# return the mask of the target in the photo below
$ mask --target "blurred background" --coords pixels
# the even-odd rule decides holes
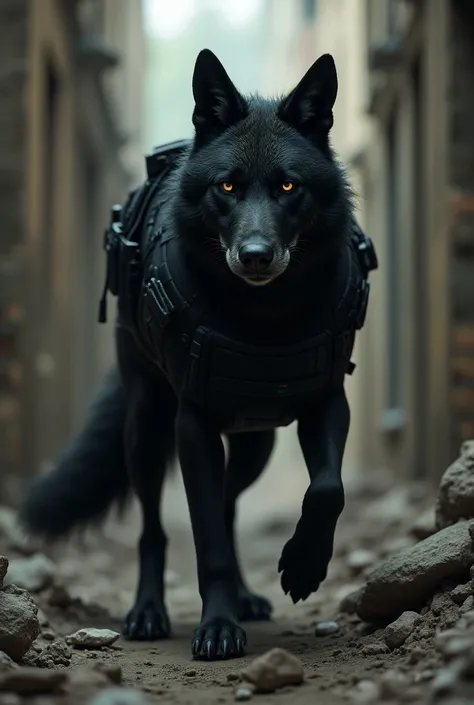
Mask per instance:
[[[357,342],[355,375],[348,380],[353,422],[345,461],[348,484],[383,473],[397,482],[415,478],[436,482],[463,440],[474,436],[474,4],[471,0],[116,0],[1,0],[0,5],[0,406],[0,502],[16,504],[26,480],[49,469],[59,448],[81,424],[91,394],[114,361],[111,310],[107,326],[97,325],[97,307],[104,276],[102,237],[110,209],[144,178],[144,154],[155,145],[192,135],[192,71],[197,52],[205,46],[216,52],[240,90],[276,94],[290,90],[315,59],[324,51],[334,54],[340,77],[333,142],[357,193],[358,219],[376,244],[381,267],[372,277],[372,296],[367,324]],[[255,512],[265,504],[299,505],[307,481],[292,428],[282,432],[272,469],[256,490]]]

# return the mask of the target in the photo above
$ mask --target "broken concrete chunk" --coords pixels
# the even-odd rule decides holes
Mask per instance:
[[[470,522],[461,522],[444,529],[411,547],[386,560],[369,574],[365,588],[363,588],[357,608],[357,613],[364,621],[375,621],[400,615],[405,611],[419,609],[445,579],[466,579],[474,559],[473,543],[469,532]]]

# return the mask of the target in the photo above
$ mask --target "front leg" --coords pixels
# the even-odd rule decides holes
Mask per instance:
[[[344,390],[340,389],[329,398],[325,404],[315,410],[307,410],[298,420],[298,434],[301,447],[310,477],[310,485],[304,497],[301,516],[293,536],[284,547],[279,564],[281,574],[281,584],[285,594],[289,593],[294,603],[307,598],[311,593],[316,591],[322,581],[326,578],[328,566],[333,552],[334,536],[337,522],[344,506],[344,492],[341,474],[343,456],[350,423],[350,411]]]
[[[225,524],[224,505],[225,454],[219,428],[201,411],[186,401],[181,401],[176,424],[178,451],[190,512],[197,559],[199,589],[202,601],[202,613],[200,625],[194,632],[192,651],[194,657],[210,660],[236,657],[243,654],[247,636],[237,622],[238,600],[235,578],[235,564]]]

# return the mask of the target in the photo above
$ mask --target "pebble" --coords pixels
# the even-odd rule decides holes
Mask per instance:
[[[120,636],[120,634],[114,631],[107,629],[84,628],[66,637],[66,643],[77,648],[100,648],[109,646],[115,642]]]
[[[273,648],[256,659],[242,671],[241,676],[244,681],[252,683],[256,687],[257,691],[264,692],[273,692],[278,689],[290,685],[297,685],[302,683],[304,679],[304,673],[302,664],[297,657],[285,650],[280,648]]]
[[[255,686],[251,684],[242,684],[235,690],[234,699],[236,701],[247,701],[251,700],[254,694],[255,690]]]
[[[339,623],[334,621],[324,621],[317,623],[314,633],[316,637],[324,637],[333,635],[339,632],[341,628]]]

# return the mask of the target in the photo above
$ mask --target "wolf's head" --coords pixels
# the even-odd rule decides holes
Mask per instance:
[[[248,284],[256,286],[268,284],[285,272],[289,266],[294,270],[321,256],[346,227],[350,209],[345,181],[329,147],[328,136],[333,123],[333,108],[337,92],[337,75],[333,58],[326,54],[317,60],[290,94],[280,100],[269,100],[241,95],[230,79],[221,63],[211,51],[203,49],[198,56],[193,77],[195,141],[182,174],[180,199],[182,204],[181,220],[199,255],[225,266]]]

